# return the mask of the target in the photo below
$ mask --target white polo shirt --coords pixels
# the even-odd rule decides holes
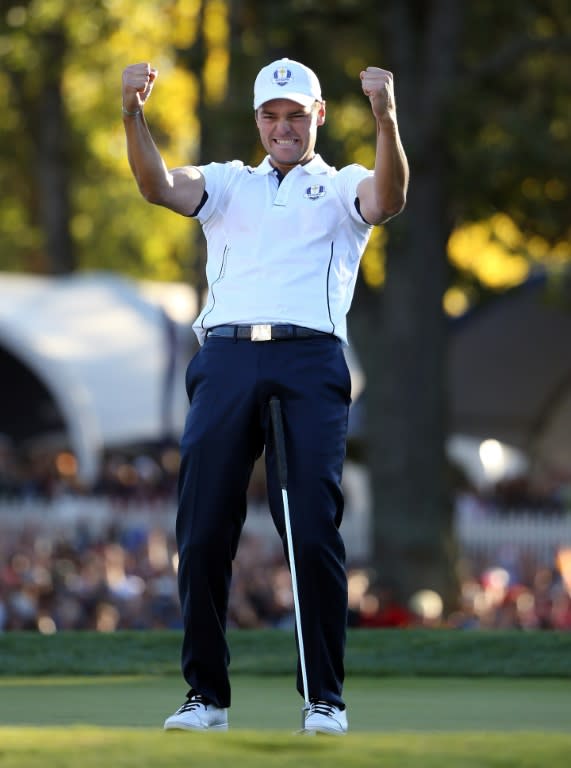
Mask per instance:
[[[372,228],[361,217],[355,205],[358,183],[373,172],[355,164],[339,170],[327,165],[318,154],[307,164],[297,166],[287,173],[280,184],[268,157],[256,168],[249,167],[238,161],[208,164],[199,168],[205,179],[208,198],[197,215],[207,240],[207,259],[206,272],[209,289],[206,303],[193,326],[199,341],[203,343],[207,328],[225,324],[290,323],[334,334],[347,343],[346,315],[352,300],[359,264]]]

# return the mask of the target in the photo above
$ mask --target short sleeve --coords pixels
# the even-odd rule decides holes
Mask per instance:
[[[364,179],[373,176],[373,172],[358,164],[351,164],[341,169],[335,177],[335,183],[337,191],[346,209],[354,221],[364,226],[371,226],[363,218],[356,204],[357,196],[357,188],[360,182]]]
[[[205,179],[205,191],[207,194],[207,198],[196,214],[196,218],[202,225],[206,222],[222,204],[225,195],[237,173],[241,171],[244,166],[241,161],[235,160],[234,161],[223,163],[212,163],[198,167],[198,169]]]

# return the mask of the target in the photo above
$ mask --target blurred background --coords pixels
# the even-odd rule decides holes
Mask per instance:
[[[397,219],[375,230],[363,262],[349,324],[353,401],[344,479],[351,627],[416,626],[571,630],[571,298],[569,97],[571,82],[571,18],[566,0],[523,0],[511,4],[479,0],[292,0],[280,3],[223,0],[1,0],[0,13],[0,631],[179,627],[174,529],[178,444],[185,416],[184,370],[197,346],[190,325],[204,296],[204,244],[199,225],[142,201],[128,167],[121,116],[121,72],[125,65],[148,60],[160,73],[145,114],[168,165],[239,159],[254,165],[262,159],[252,109],[252,83],[259,68],[282,55],[303,61],[319,75],[329,114],[318,138],[318,150],[332,165],[373,164],[376,128],[358,81],[361,69],[372,64],[394,72],[400,130],[412,169],[408,206]],[[237,557],[230,609],[231,627],[293,626],[290,581],[267,510],[263,465],[258,464],[251,479],[248,520]]]

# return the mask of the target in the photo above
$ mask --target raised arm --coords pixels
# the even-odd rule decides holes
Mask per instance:
[[[149,202],[164,206],[184,215],[191,215],[201,202],[205,186],[204,178],[194,166],[187,166],[169,170],[152,138],[143,113],[144,106],[150,95],[159,72],[147,63],[140,63],[124,68],[122,80],[123,119],[127,142],[128,161],[141,193]]]
[[[377,136],[374,176],[362,180],[358,187],[358,194],[361,214],[368,223],[378,225],[398,214],[405,206],[409,175],[408,163],[400,138],[398,129],[392,73],[376,67],[369,67],[360,73],[363,92],[369,97],[376,122]]]

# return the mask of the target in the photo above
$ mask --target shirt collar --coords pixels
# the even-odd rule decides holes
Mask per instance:
[[[308,174],[313,175],[324,173],[328,170],[328,166],[318,153],[309,162],[295,168],[300,168]],[[271,164],[269,154],[258,166],[253,169],[253,172],[260,175],[266,175],[273,172],[274,168]]]

